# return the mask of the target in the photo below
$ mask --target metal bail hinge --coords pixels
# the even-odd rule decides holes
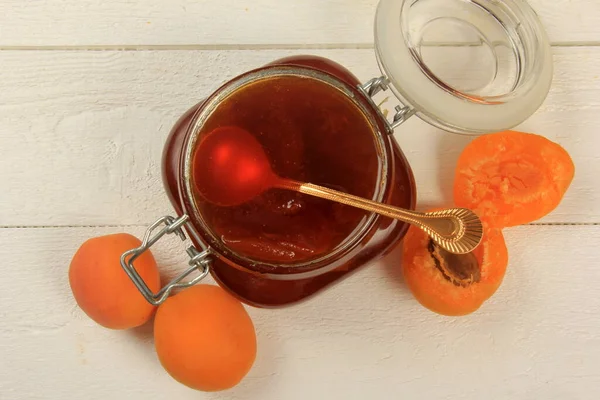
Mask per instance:
[[[194,285],[203,279],[208,275],[211,261],[209,257],[211,251],[207,248],[200,252],[192,245],[187,248],[187,254],[190,256],[189,267],[165,286],[157,293],[153,293],[135,269],[134,265],[134,261],[162,237],[166,234],[176,234],[182,241],[186,240],[186,236],[182,228],[188,221],[189,217],[185,214],[176,219],[170,216],[164,216],[153,223],[146,231],[141,246],[126,252],[121,256],[121,266],[148,302],[154,305],[158,305],[165,301],[173,290],[179,288],[185,288]],[[195,271],[199,272],[197,276],[190,280],[182,282],[187,276]],[[152,236],[152,232],[162,225],[165,225],[156,234]]]
[[[386,123],[388,134],[392,134],[395,128],[399,126],[414,114],[414,109],[407,106],[401,106],[399,105],[395,107],[395,113],[390,123],[372,99],[376,94],[389,88],[389,79],[385,76],[380,76],[380,77],[372,79],[362,85],[358,85],[358,89],[363,93],[376,110],[380,116]]]

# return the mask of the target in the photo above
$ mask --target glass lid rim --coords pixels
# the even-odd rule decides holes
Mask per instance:
[[[389,83],[390,90],[405,107],[412,109],[417,116],[429,124],[450,132],[465,134],[480,134],[510,129],[526,120],[536,112],[546,99],[551,87],[553,72],[552,53],[550,43],[545,30],[534,9],[524,0],[514,0],[524,9],[540,36],[539,47],[543,60],[539,62],[541,66],[541,71],[534,84],[534,88],[519,97],[503,102],[486,101],[468,101],[474,96],[464,95],[458,96],[447,89],[452,87],[445,82],[441,86],[432,80],[413,57],[405,40],[399,23],[395,24],[402,15],[402,7],[408,0],[380,0],[376,9],[374,28],[374,47],[379,69]],[[456,109],[460,119],[449,112],[450,107]],[[429,97],[422,94],[427,90]]]

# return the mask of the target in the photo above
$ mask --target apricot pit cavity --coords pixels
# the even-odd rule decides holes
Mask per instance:
[[[481,273],[479,263],[477,259],[473,253],[461,254],[453,254],[440,247],[430,238],[428,245],[428,250],[430,255],[434,261],[436,267],[441,273],[445,279],[457,286],[465,288],[481,280]]]

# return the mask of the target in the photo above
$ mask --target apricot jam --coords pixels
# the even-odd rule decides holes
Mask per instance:
[[[241,127],[255,136],[270,161],[273,172],[280,177],[322,185],[370,199],[374,197],[381,168],[372,127],[348,98],[321,81],[292,76],[281,76],[247,85],[221,103],[204,124],[200,136],[222,126]],[[360,225],[366,222],[368,215],[361,210],[303,194],[281,189],[271,189],[241,206],[222,207],[211,204],[197,193],[196,204],[208,227],[230,250],[255,261],[274,263],[294,263],[318,258],[342,243]],[[201,172],[191,176],[194,181],[200,180]]]
[[[396,142],[386,129],[385,122],[372,103],[356,88],[359,82],[351,73],[337,64],[319,57],[293,57],[278,61],[235,78],[227,83],[181,118],[168,139],[163,160],[163,172],[168,193],[178,213],[189,214],[191,225],[187,230],[197,247],[209,247],[212,254],[211,273],[217,282],[247,304],[263,307],[283,306],[307,298],[361,266],[382,256],[401,240],[407,229],[406,224],[347,206],[282,189],[270,189],[248,202],[238,206],[222,207],[207,202],[194,188],[194,150],[204,135],[221,126],[236,126],[250,132],[261,144],[275,173],[280,177],[326,186],[363,197],[406,208],[415,208],[415,191],[412,172]]]

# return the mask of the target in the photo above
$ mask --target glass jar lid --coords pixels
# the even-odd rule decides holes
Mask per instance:
[[[407,113],[414,113],[427,122],[442,129],[458,133],[481,134],[509,129],[524,121],[538,109],[548,94],[553,74],[551,49],[547,36],[534,10],[523,0],[380,0],[375,20],[375,46],[378,62],[392,90],[405,107]]]

